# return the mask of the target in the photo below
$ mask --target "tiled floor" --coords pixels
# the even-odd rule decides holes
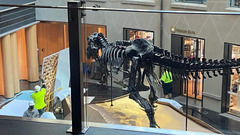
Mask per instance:
[[[240,122],[234,119],[229,118],[231,117],[226,117],[219,114],[221,113],[216,112],[206,109],[203,108],[201,109],[193,107],[189,107],[188,112],[188,114],[201,120],[208,124],[217,129],[223,133],[229,135],[240,135],[240,127],[239,129]],[[183,105],[183,111],[186,112],[185,105]]]
[[[201,108],[201,101],[199,100],[194,99],[189,97],[188,100],[188,105],[195,108]],[[185,105],[186,103],[186,96],[176,96],[178,97],[174,97],[174,101],[175,100],[181,104]]]
[[[20,91],[29,90],[34,90],[35,85],[40,85],[40,81],[34,82],[29,82],[25,80],[20,80]],[[0,96],[0,104],[7,100],[4,96]]]
[[[88,91],[84,94],[87,96],[91,96],[95,97],[91,103],[103,102],[103,101],[111,99],[111,87],[109,86],[105,86],[105,85],[89,83],[88,86]],[[112,90],[112,97],[115,98],[122,96],[126,94],[128,94],[127,91],[122,90],[121,88],[113,87]]]

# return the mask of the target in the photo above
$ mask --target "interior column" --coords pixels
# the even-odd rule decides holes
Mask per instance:
[[[12,53],[13,55],[11,48],[11,44],[10,35],[5,35],[7,36],[2,37],[2,50],[3,66],[4,83],[5,88],[4,91],[5,95],[3,95],[7,98],[12,98],[14,95],[14,86],[12,70]]]
[[[3,39],[0,39],[0,95],[4,95],[4,82],[3,69],[3,65],[2,60],[3,62],[2,53],[2,47],[1,40]]]
[[[17,37],[16,33],[11,33],[13,34],[10,34],[11,45],[12,53],[12,71],[13,79],[14,93],[16,93],[20,92],[19,74],[18,65],[18,57],[17,42]]]
[[[32,25],[34,26],[31,26],[25,29],[26,30],[25,35],[26,33],[26,40],[27,56],[28,73],[28,81],[33,82],[38,81],[39,79],[39,72],[38,68],[39,64],[38,63],[37,46],[37,40],[36,29],[36,25]]]

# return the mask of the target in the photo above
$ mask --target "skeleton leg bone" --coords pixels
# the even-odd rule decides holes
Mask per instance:
[[[131,92],[129,96],[129,98],[134,100],[136,102],[143,108],[147,115],[150,123],[150,127],[160,128],[157,124],[155,120],[154,113],[155,115],[154,110],[154,108],[153,107],[149,101],[142,97],[141,96],[139,93],[140,92]]]
[[[154,70],[146,70],[146,73],[147,79],[150,85],[150,91],[149,100],[152,106],[157,107],[155,106],[154,105],[155,101],[159,98],[156,96],[156,92],[155,88],[156,90],[156,85],[155,81],[159,80],[158,79],[157,77],[156,79],[156,74],[152,71]]]
[[[135,84],[136,78],[136,74],[138,66],[138,57],[133,57],[132,59],[131,72],[129,78],[129,83],[128,90],[130,94],[129,93],[129,98],[134,100],[136,102],[142,107],[143,107],[149,119],[150,125],[150,127],[157,127],[161,128],[156,124],[154,114],[154,109],[150,102],[144,98],[139,94],[139,90],[136,89]]]

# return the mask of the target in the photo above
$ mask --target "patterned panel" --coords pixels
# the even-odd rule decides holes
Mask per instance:
[[[54,91],[54,87],[56,78],[57,65],[58,63],[59,53],[54,53],[56,54],[53,54],[49,56],[44,58],[42,68],[42,73],[43,79],[46,85],[46,87],[45,102],[47,103],[47,107],[52,103],[49,103],[52,98],[52,96],[48,96]]]

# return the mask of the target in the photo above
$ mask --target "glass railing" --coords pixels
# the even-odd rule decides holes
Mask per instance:
[[[207,11],[186,10],[185,8],[171,6],[175,1],[162,1],[156,0],[149,5],[142,1],[107,1],[88,1],[84,4],[80,2],[72,7],[67,8],[67,2],[61,3],[46,3],[38,1],[35,8],[32,4],[21,7],[17,4],[1,14],[11,15],[16,10],[23,13],[29,12],[22,21],[28,21],[21,24],[15,23],[7,25],[0,21],[2,28],[0,50],[0,92],[1,96],[0,105],[0,115],[23,117],[25,111],[32,112],[29,102],[34,101],[35,109],[39,109],[37,100],[32,95],[46,91],[44,95],[44,114],[36,118],[67,120],[73,123],[73,129],[87,129],[92,127],[109,128],[132,131],[168,134],[239,134],[240,132],[237,127],[239,123],[239,73],[238,69],[239,65],[238,48],[240,42],[237,36],[240,29],[237,24],[239,12],[228,12],[225,8],[227,2],[218,3],[214,1],[202,2],[207,7]],[[11,18],[5,17],[6,21],[13,22]],[[193,1],[180,1],[184,3]],[[46,88],[41,89],[45,84]],[[36,17],[31,15],[36,13]],[[7,62],[12,60],[16,62]]]

